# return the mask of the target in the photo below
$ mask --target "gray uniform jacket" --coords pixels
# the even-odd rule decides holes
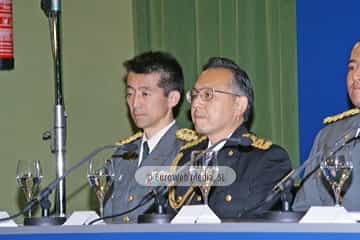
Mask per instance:
[[[135,173],[138,168],[138,159],[142,138],[140,134],[136,139],[124,145],[115,153],[113,158],[115,173],[114,182],[112,188],[112,192],[108,195],[108,199],[105,204],[104,215],[107,216],[117,214],[128,210],[137,205],[140,201],[152,188],[141,185],[136,182]],[[176,131],[179,129],[175,123],[164,135],[153,150],[146,159],[143,160],[140,166],[165,166],[170,165],[180,148],[185,142],[185,141],[176,137]],[[154,200],[151,200],[145,205],[130,213],[112,220],[113,223],[136,223],[138,215],[142,214],[152,206]]]
[[[360,114],[352,115],[351,115],[330,124],[324,128],[318,133],[313,145],[309,158],[311,162],[309,166],[305,170],[304,177],[305,177],[304,181],[295,198],[293,206],[293,210],[298,211],[306,211],[311,206],[330,206],[335,204],[334,195],[329,184],[327,183],[318,166],[320,162],[328,151],[335,143],[339,141],[342,137],[347,132],[354,136],[356,131],[360,126]],[[338,154],[344,154],[345,157],[348,152],[349,159],[352,159],[353,165],[353,170],[351,175],[344,185],[343,202],[344,207],[348,210],[359,211],[360,209],[360,147],[359,140],[353,140],[346,144],[343,148],[338,151]],[[341,119],[341,114],[338,115]],[[353,130],[349,132],[350,128]]]

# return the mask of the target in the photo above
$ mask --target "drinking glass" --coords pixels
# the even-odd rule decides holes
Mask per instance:
[[[191,164],[189,168],[191,178],[193,183],[200,188],[205,205],[208,205],[208,198],[211,187],[216,179],[218,175],[219,171],[217,160],[217,151],[192,151],[191,156]]]
[[[99,208],[100,216],[104,218],[104,201],[106,194],[110,188],[113,182],[114,178],[114,169],[112,160],[104,160],[106,161],[96,158],[94,159],[93,159],[89,162],[88,173],[87,175],[89,183],[92,188],[94,188],[97,198],[99,202]]]
[[[17,162],[16,175],[16,179],[17,183],[19,186],[23,191],[25,195],[26,200],[29,202],[31,201],[38,190],[40,184],[43,176],[41,167],[40,162],[39,160],[32,161],[26,160],[20,160]],[[28,212],[28,216],[30,219],[31,215],[31,208]]]
[[[351,174],[353,167],[353,165],[350,157],[344,157],[347,155],[339,154],[335,154],[325,159],[320,163],[320,167],[324,176],[331,186],[334,193],[335,199],[335,206],[341,206],[341,202],[340,200],[342,188],[344,184]]]

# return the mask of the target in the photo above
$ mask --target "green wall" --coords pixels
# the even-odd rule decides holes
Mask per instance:
[[[294,166],[299,163],[297,84],[296,26],[296,0],[195,0],[134,0],[134,8],[135,49],[137,53],[152,49],[162,49],[173,53],[179,60],[183,67],[185,75],[185,86],[189,90],[194,83],[203,65],[211,56],[223,56],[231,58],[247,71],[253,84],[255,95],[254,115],[251,130],[262,137],[269,138],[275,143],[279,144],[288,150]],[[189,126],[190,122],[186,113],[190,106],[186,102],[182,107],[182,111],[178,119],[184,126]]]
[[[132,11],[132,0],[108,0],[104,1],[94,0],[62,0],[63,64],[63,77],[65,104],[68,115],[67,167],[78,161],[95,147],[111,143],[122,136],[126,136],[131,132],[125,105],[122,62],[134,54]],[[15,180],[15,171],[17,159],[39,159],[43,166],[44,180],[42,186],[55,177],[55,161],[50,153],[48,142],[42,141],[41,134],[52,126],[54,98],[54,76],[53,63],[51,55],[48,22],[40,7],[40,0],[13,0],[14,21],[15,69],[11,71],[0,71],[0,110],[0,159],[2,163],[0,170],[0,187],[2,194],[0,205],[2,209],[11,213],[17,212],[22,205],[23,195],[17,187]],[[67,178],[68,213],[77,210],[89,209],[94,194],[88,187],[86,176],[86,166]]]
[[[255,118],[253,128],[259,135],[271,138],[288,149],[296,164],[298,157],[297,122],[296,73],[295,0],[165,0],[63,0],[62,31],[63,35],[63,75],[65,102],[68,115],[67,168],[78,161],[95,147],[110,143],[131,133],[131,129],[125,104],[122,62],[137,53],[150,49],[162,49],[170,51],[177,57],[184,67],[187,90],[191,87],[202,65],[209,56],[222,55],[234,58],[248,71],[254,83],[256,94]],[[13,0],[14,9],[15,69],[11,71],[0,71],[0,106],[2,111],[0,115],[0,156],[2,163],[0,170],[0,188],[3,193],[0,202],[1,209],[13,213],[17,212],[23,204],[23,195],[16,186],[15,177],[16,162],[20,159],[38,159],[42,162],[44,175],[43,186],[55,177],[55,162],[49,148],[49,143],[42,141],[41,134],[52,126],[54,97],[54,74],[47,19],[40,8],[40,0]],[[93,193],[88,186],[86,176],[86,166],[67,177],[67,213],[97,207]],[[183,125],[190,126],[185,113],[189,106],[184,103],[179,119]]]

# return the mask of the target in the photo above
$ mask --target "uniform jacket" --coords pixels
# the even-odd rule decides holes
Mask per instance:
[[[268,195],[275,184],[291,170],[291,164],[287,152],[277,145],[272,145],[270,141],[266,141],[258,138],[252,135],[253,145],[246,147],[242,147],[238,145],[227,142],[224,146],[218,153],[218,165],[232,167],[236,174],[236,179],[230,186],[213,186],[209,194],[209,207],[221,218],[233,218],[238,216],[257,205]],[[182,204],[190,203],[193,204],[202,204],[202,199],[198,193],[194,193],[190,194],[189,187],[174,187],[169,192],[169,198],[172,208],[180,208]],[[182,156],[177,164],[182,165],[190,159],[191,151],[199,149],[206,149],[208,145],[208,139],[184,150],[181,154]],[[233,138],[249,135],[248,131],[244,126],[240,126],[231,136]],[[194,192],[198,192],[196,186]]]
[[[147,193],[151,191],[151,187],[141,185],[136,182],[135,173],[138,168],[138,159],[142,138],[142,133],[139,133],[121,142],[122,146],[118,151],[114,153],[113,158],[115,173],[114,182],[112,188],[112,192],[108,195],[108,199],[106,202],[104,212],[106,216],[112,215],[126,211],[136,206]],[[187,141],[176,134],[180,131],[176,125],[176,124],[167,131],[147,158],[143,160],[140,166],[156,166],[169,165],[176,155],[180,147]],[[137,223],[137,217],[147,211],[153,203],[153,199],[149,203],[126,215],[113,219],[112,222],[121,223]],[[185,129],[189,132],[192,130]]]
[[[360,109],[352,109],[345,112],[325,119],[329,124],[318,133],[312,147],[312,149],[308,158],[311,162],[309,166],[305,169],[303,183],[298,192],[295,198],[293,206],[293,210],[300,211],[305,211],[311,206],[330,206],[335,204],[333,192],[323,176],[319,167],[319,163],[325,156],[329,150],[335,143],[341,139],[345,133],[349,132],[349,134],[354,136],[360,125]],[[352,160],[353,166],[352,174],[345,184],[343,198],[343,204],[346,209],[356,211],[360,211],[360,163],[359,159],[360,155],[360,145],[356,139],[346,144],[345,147],[339,150],[338,154],[345,154],[345,150],[347,152]]]

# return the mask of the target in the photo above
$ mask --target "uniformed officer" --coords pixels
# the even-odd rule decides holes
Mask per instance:
[[[179,129],[174,119],[174,109],[178,104],[183,93],[183,87],[184,83],[182,70],[180,65],[174,57],[167,53],[161,52],[146,52],[129,60],[124,63],[127,73],[126,83],[127,89],[127,103],[132,120],[141,131],[134,135],[118,142],[121,147],[113,156],[115,172],[115,177],[111,197],[106,201],[105,208],[105,216],[117,214],[129,210],[138,204],[140,200],[152,189],[137,182],[135,178],[135,172],[139,167],[157,165],[155,166],[170,165],[171,161],[179,150],[180,146],[189,141],[197,138],[193,131],[185,129]],[[122,223],[133,223],[137,222],[137,216],[147,211],[154,201],[150,201],[142,207],[123,216],[113,219],[113,222]]]
[[[327,124],[317,135],[308,159],[312,162],[304,171],[305,181],[298,192],[294,200],[293,209],[299,211],[305,211],[311,206],[325,206],[334,205],[334,195],[329,185],[326,181],[318,168],[319,164],[329,152],[331,147],[334,146],[335,142],[340,140],[345,133],[349,132],[349,136],[357,135],[350,132],[357,131],[360,125],[360,61],[360,42],[358,41],[353,47],[348,64],[347,85],[348,96],[355,108],[349,110],[344,112],[324,119],[324,123]],[[359,160],[360,152],[360,145],[356,139],[346,144],[337,154],[346,156],[352,160],[353,166],[352,174],[345,184],[344,194],[342,203],[347,210],[360,211],[360,164]]]
[[[209,207],[221,218],[230,218],[237,217],[260,204],[278,181],[291,170],[291,164],[287,152],[279,146],[273,144],[269,141],[249,133],[246,124],[252,111],[253,103],[253,92],[251,83],[245,71],[230,59],[217,57],[210,59],[203,69],[194,86],[186,95],[191,104],[191,115],[196,131],[205,137],[184,145],[174,161],[173,166],[183,165],[189,161],[192,150],[205,149],[220,142],[214,149],[217,153],[218,165],[232,168],[236,174],[236,179],[230,186],[212,186],[209,195]],[[203,203],[197,187],[174,186],[169,189],[169,200],[172,208],[178,210],[185,204],[194,203]],[[222,142],[221,139],[245,137],[252,138],[252,146],[240,146],[227,141]]]

